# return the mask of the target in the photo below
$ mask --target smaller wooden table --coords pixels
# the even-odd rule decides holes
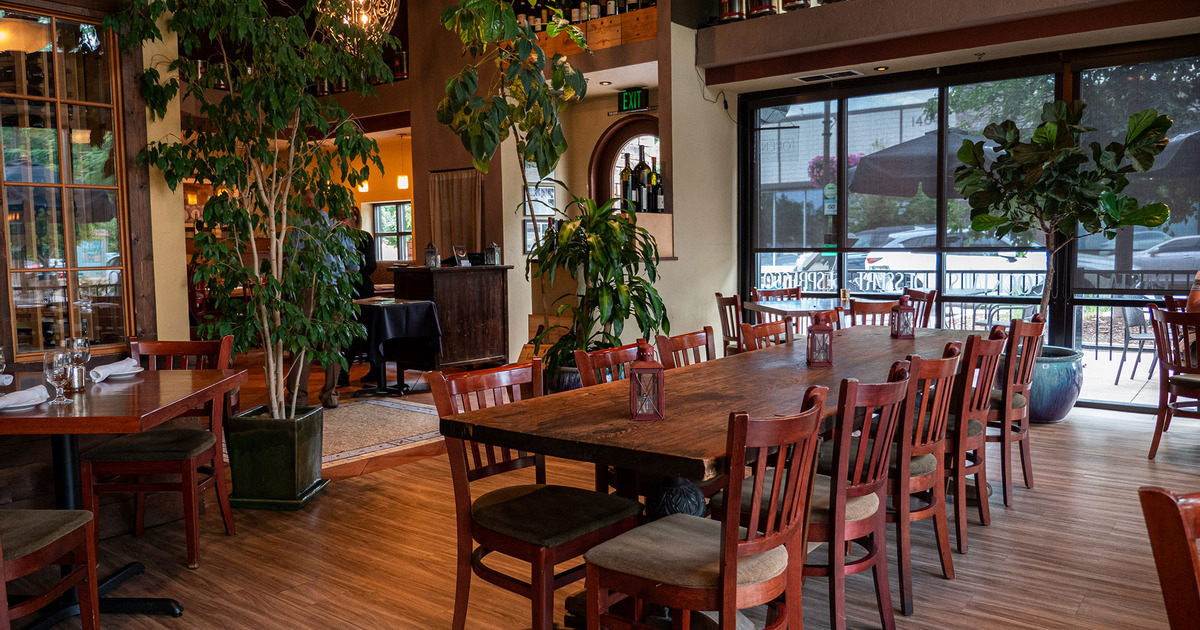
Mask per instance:
[[[390,341],[404,339],[419,342],[441,354],[441,330],[435,304],[427,300],[405,300],[386,297],[373,297],[354,301],[360,308],[359,320],[367,330],[366,347],[367,358],[379,377],[376,387],[364,388],[355,393],[355,397],[371,395],[403,395],[410,389],[404,381],[404,367],[417,359],[398,357],[398,384],[394,387],[387,384],[385,345]],[[411,352],[412,345],[399,349],[403,352]],[[423,367],[432,369],[432,364]]]

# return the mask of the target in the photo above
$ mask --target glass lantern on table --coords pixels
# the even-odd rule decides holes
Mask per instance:
[[[639,344],[637,359],[630,364],[628,370],[628,379],[630,383],[630,396],[631,418],[635,420],[660,420],[665,418],[664,401],[664,367],[654,359],[654,351],[649,344]]]
[[[911,306],[909,296],[905,295],[900,298],[898,303],[892,307],[890,330],[891,337],[899,339],[912,339],[915,337],[916,319],[915,308]]]
[[[813,324],[807,329],[807,363],[809,367],[831,367],[833,354],[833,327],[829,324],[826,313],[814,313],[813,318]]]

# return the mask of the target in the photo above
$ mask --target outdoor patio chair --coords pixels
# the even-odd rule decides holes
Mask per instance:
[[[1131,379],[1135,376],[1146,342],[1154,343],[1154,335],[1142,308],[1138,307],[1120,307],[1114,309],[1114,323],[1118,315],[1123,323],[1123,346],[1114,384],[1118,385],[1129,348],[1135,341],[1138,345],[1133,367],[1131,371]],[[1151,366],[1147,375],[1147,379],[1151,378],[1157,365],[1157,353],[1152,361]],[[1137,332],[1130,332],[1135,328],[1140,330]]]

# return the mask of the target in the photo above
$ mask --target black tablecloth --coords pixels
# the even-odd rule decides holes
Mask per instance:
[[[434,303],[430,301],[408,300],[398,300],[391,298],[370,298],[355,301],[360,307],[359,321],[367,328],[367,358],[373,365],[379,365],[384,359],[383,345],[389,340],[401,338],[429,338],[436,344],[437,352],[441,352],[440,338],[441,334]]]

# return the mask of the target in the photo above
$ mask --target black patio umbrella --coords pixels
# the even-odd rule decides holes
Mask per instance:
[[[938,141],[937,131],[932,131],[922,136],[887,148],[862,157],[850,175],[849,191],[853,193],[882,195],[898,197],[912,197],[918,192],[918,185],[930,197],[936,196]],[[953,195],[953,171],[957,164],[955,156],[965,138],[975,142],[983,139],[952,129],[947,132],[947,153],[949,160],[946,176],[947,191]],[[985,151],[985,159],[991,161],[992,151]]]

